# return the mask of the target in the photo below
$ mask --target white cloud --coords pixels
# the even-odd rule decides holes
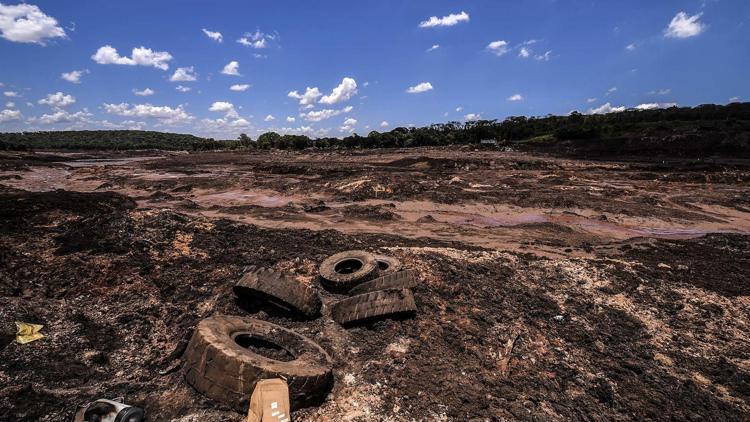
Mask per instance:
[[[47,105],[51,107],[58,108],[65,107],[73,104],[77,101],[72,95],[68,95],[61,92],[57,92],[53,94],[48,94],[47,97],[38,101],[38,104]]]
[[[235,84],[230,87],[230,90],[238,92],[242,92],[245,91],[250,88],[250,85],[248,84]]]
[[[521,101],[524,99],[522,95],[520,94],[514,94],[507,98],[508,101],[514,102]]]
[[[651,95],[667,95],[671,94],[671,89],[661,89],[657,90],[654,90],[649,92],[648,94]]]
[[[739,102],[741,98],[738,96],[733,96],[735,97],[731,97],[729,100],[730,103],[737,102]]]
[[[301,113],[299,117],[303,117],[307,121],[313,122],[317,122],[334,117],[341,114],[348,113],[354,108],[352,106],[348,106],[340,110],[331,109],[327,109],[311,111],[307,113]]]
[[[138,96],[150,96],[154,94],[156,92],[155,91],[149,88],[145,88],[145,89],[139,91],[139,90],[135,89],[134,88],[133,93]]]
[[[226,75],[239,76],[240,76],[239,69],[239,63],[236,61],[231,61],[226,65],[225,65],[221,73]]]
[[[497,56],[502,56],[508,52],[508,43],[503,40],[499,40],[491,42],[487,45],[486,49]]]
[[[177,68],[172,76],[170,77],[170,81],[175,82],[177,81],[184,82],[196,81],[198,76],[191,65],[190,67],[183,67]]]
[[[548,61],[550,60],[552,51],[550,49],[543,54],[534,56],[535,60],[540,61]]]
[[[304,94],[299,94],[296,90],[288,93],[288,97],[291,98],[298,99],[300,105],[313,105],[322,94],[317,87],[312,87],[314,88],[307,87]]]
[[[18,97],[18,93],[14,91],[5,91],[4,94],[4,96],[9,97]]]
[[[433,87],[430,82],[422,82],[414,86],[409,87],[406,91],[408,93],[412,94],[421,93],[429,91],[433,89]]]
[[[613,113],[622,112],[626,110],[625,106],[613,107],[609,102],[597,108],[589,109],[587,113],[590,114],[600,114]]]
[[[26,43],[33,43],[44,45],[46,40],[60,37],[65,38],[66,34],[63,28],[59,26],[56,19],[43,13],[38,6],[23,3],[15,5],[5,5],[0,2],[0,36],[5,39],[13,42]]]
[[[469,113],[464,116],[464,119],[467,121],[475,121],[481,119],[481,114]]]
[[[343,125],[339,127],[339,131],[352,133],[354,131],[354,127],[357,123],[358,121],[357,120],[352,118],[349,118],[344,121]]]
[[[635,109],[640,110],[650,110],[668,108],[677,106],[677,103],[649,103],[641,104],[635,107]]]
[[[606,93],[605,92],[605,97],[610,95],[618,91],[617,87],[613,87],[609,89],[608,89]]]
[[[637,47],[635,43],[630,43],[632,44],[628,44],[625,48],[629,51],[634,51]]]
[[[339,85],[332,90],[331,94],[322,97],[319,102],[325,104],[334,104],[349,100],[353,96],[357,94],[357,82],[352,78],[348,77],[344,77]]]
[[[588,98],[587,101],[587,103],[593,103],[597,101],[597,98]]]
[[[289,116],[287,116],[286,119],[287,122],[292,123],[296,121],[295,117]]]
[[[430,52],[436,50],[440,48],[440,45],[438,44],[434,44],[429,48],[425,51]]]
[[[664,31],[664,36],[667,38],[676,38],[681,39],[688,38],[700,35],[706,29],[706,25],[699,21],[702,15],[702,13],[697,14],[689,17],[686,13],[681,11],[673,18],[668,26]]]
[[[5,109],[5,110],[0,111],[0,123],[5,122],[13,121],[15,120],[19,120],[23,117],[20,111],[16,110]]]
[[[264,121],[269,122],[275,120],[275,117],[272,115],[271,114],[267,115],[264,119]]]
[[[256,49],[260,49],[267,48],[270,40],[271,41],[278,39],[278,34],[266,34],[258,30],[254,33],[245,33],[244,36],[237,40],[237,42],[245,46],[251,47]]]
[[[167,52],[154,51],[148,48],[142,47],[133,48],[131,57],[124,56],[120,56],[116,49],[109,45],[106,45],[99,48],[95,54],[90,57],[98,64],[112,64],[136,66],[136,65],[145,66],[151,66],[161,70],[167,70],[169,67],[168,62],[172,60],[172,55]]]
[[[89,73],[89,71],[87,70],[74,70],[70,72],[65,72],[61,74],[61,78],[67,81],[75,84],[79,84],[80,80],[84,73]]]
[[[11,101],[10,101],[6,103],[6,108],[15,108],[15,103]]]
[[[238,118],[239,116],[233,104],[228,102],[221,101],[217,101],[210,106],[209,111],[225,113],[225,116],[229,118]]]
[[[213,40],[217,42],[222,43],[223,41],[223,37],[221,33],[217,31],[211,31],[204,28],[202,30],[204,34]]]
[[[45,124],[71,123],[76,122],[87,122],[92,115],[86,109],[75,113],[69,113],[67,110],[58,110],[51,114],[44,114],[38,118],[39,122]],[[37,119],[31,119],[32,121],[36,121]]]
[[[166,124],[173,124],[188,121],[194,118],[185,111],[182,105],[176,107],[162,106],[156,106],[149,104],[137,104],[131,105],[127,103],[113,104],[108,104],[104,103],[104,108],[107,113],[128,117],[151,118],[157,119]]]
[[[457,107],[455,109],[456,112],[461,112],[463,111],[463,107],[461,106]]]
[[[380,123],[380,127],[384,128],[389,126],[389,122],[387,121],[383,121]]]
[[[531,54],[531,52],[528,48],[524,47],[522,47],[519,51],[519,52],[518,56],[522,58],[529,58]]]
[[[439,19],[437,16],[432,16],[428,19],[419,23],[419,28],[442,27],[447,27],[456,25],[462,22],[468,22],[470,19],[469,15],[463,11],[458,14],[450,14]]]
[[[184,86],[182,85],[178,85],[176,88],[177,91],[185,93],[191,91],[191,87]]]

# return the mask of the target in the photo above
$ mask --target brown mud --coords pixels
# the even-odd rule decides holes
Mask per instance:
[[[421,149],[334,153],[217,153],[183,154],[148,152],[129,154],[3,153],[0,157],[0,420],[67,420],[79,402],[120,396],[145,408],[150,420],[207,421],[242,420],[242,416],[200,395],[184,382],[179,358],[196,322],[217,313],[251,315],[289,327],[317,341],[334,359],[335,385],[324,405],[295,412],[295,420],[621,420],[626,419],[747,420],[750,408],[750,162],[596,162],[512,153]],[[328,255],[347,249],[365,249],[395,256],[420,273],[420,285],[413,290],[419,311],[414,319],[387,320],[345,330],[331,320],[327,306],[339,297],[322,290],[316,280],[316,265]],[[232,287],[246,265],[264,265],[288,272],[321,291],[324,317],[311,321],[294,319],[272,309],[249,307],[233,298]],[[44,339],[25,345],[15,344],[13,320],[44,324]],[[506,343],[516,338],[507,361]]]

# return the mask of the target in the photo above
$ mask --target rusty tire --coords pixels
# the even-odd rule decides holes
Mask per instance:
[[[374,255],[368,252],[359,250],[350,250],[332,255],[320,264],[319,271],[323,285],[330,290],[340,292],[346,292],[358,284],[372,279],[377,276],[378,265]]]
[[[288,277],[277,271],[265,268],[248,267],[247,271],[233,288],[235,295],[239,297],[250,298],[255,297],[260,298],[290,312],[298,312],[312,318],[320,315],[321,301],[316,291],[311,287]]]
[[[416,306],[413,295],[409,289],[386,289],[354,296],[344,299],[333,304],[331,311],[332,318],[341,325],[350,325],[367,322],[376,319],[387,317],[398,317],[412,314],[416,312]]]
[[[258,380],[282,377],[288,381],[292,409],[297,409],[321,403],[328,393],[333,381],[331,359],[323,349],[311,340],[292,331],[268,322],[245,317],[220,315],[205,319],[198,324],[187,348],[183,361],[186,369],[185,380],[200,393],[218,402],[225,404],[242,413],[247,412],[250,396]],[[243,342],[259,342],[262,347],[276,347],[293,358],[289,361],[279,360],[267,357],[242,346]]]
[[[418,283],[418,279],[414,270],[404,270],[382,276],[354,287],[349,292],[350,295],[358,295],[375,291],[396,288],[401,289],[415,287]]]
[[[400,260],[396,258],[384,255],[374,255],[378,266],[378,275],[383,276],[397,272],[401,270],[402,264]]]

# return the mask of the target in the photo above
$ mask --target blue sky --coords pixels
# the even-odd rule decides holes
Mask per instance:
[[[642,108],[746,101],[750,96],[750,2],[744,0],[606,1],[602,0],[452,1],[285,1],[269,2],[180,0],[168,1],[35,1],[20,4],[3,0],[0,9],[0,131],[127,128],[182,132],[219,138],[234,138],[243,131],[254,137],[268,130],[317,136],[336,136],[455,120],[500,119],[513,115],[537,115],[617,111],[627,107]]]

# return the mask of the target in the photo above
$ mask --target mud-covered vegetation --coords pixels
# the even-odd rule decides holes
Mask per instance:
[[[724,106],[717,105],[649,110],[631,110],[603,115],[585,115],[575,112],[567,116],[521,117],[510,117],[502,121],[484,120],[438,124],[417,128],[398,127],[388,132],[373,131],[365,136],[355,134],[341,138],[328,137],[312,139],[304,135],[279,134],[274,132],[264,133],[255,141],[243,134],[235,141],[219,141],[192,136],[156,132],[126,131],[27,132],[0,134],[0,149],[143,149],[188,150],[251,148],[301,150],[309,148],[322,149],[384,148],[479,144],[482,140],[494,140],[502,147],[531,152],[545,152],[570,156],[611,157],[660,155],[686,157],[702,157],[718,155],[736,157],[750,157],[750,103],[735,103]]]

